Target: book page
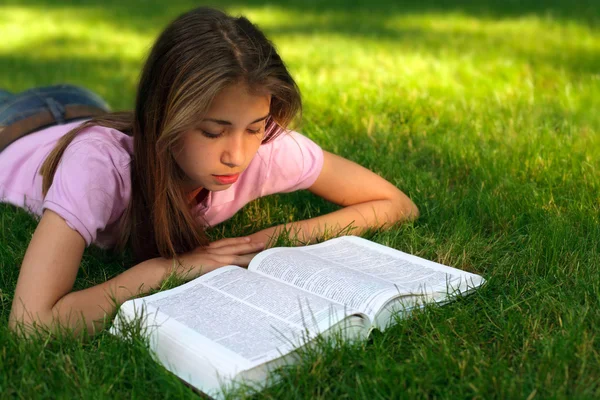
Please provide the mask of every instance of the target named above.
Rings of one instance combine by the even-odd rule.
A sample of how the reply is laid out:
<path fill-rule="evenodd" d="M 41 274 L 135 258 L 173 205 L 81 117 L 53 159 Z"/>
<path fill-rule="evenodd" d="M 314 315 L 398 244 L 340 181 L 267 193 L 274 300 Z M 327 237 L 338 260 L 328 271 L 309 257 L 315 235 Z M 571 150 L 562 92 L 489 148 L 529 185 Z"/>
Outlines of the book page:
<path fill-rule="evenodd" d="M 315 246 L 306 250 L 311 254 L 324 258 L 330 262 L 342 265 L 347 268 L 353 269 L 390 282 L 396 285 L 401 294 L 416 294 L 435 291 L 446 290 L 447 286 L 471 274 L 404 253 L 357 237 L 346 237 L 322 243 L 326 246 Z"/>
<path fill-rule="evenodd" d="M 141 299 L 149 306 L 157 309 L 161 313 L 177 321 L 188 329 L 208 339 L 226 352 L 240 356 L 247 361 L 246 367 L 256 365 L 277 358 L 340 321 L 349 313 L 344 307 L 322 298 L 285 285 L 238 267 L 231 266 L 218 269 L 180 287 Z"/>
<path fill-rule="evenodd" d="M 372 318 L 390 297 L 398 293 L 397 289 L 388 281 L 346 268 L 305 250 L 311 246 L 300 248 L 278 248 L 265 251 L 256 256 L 252 261 L 251 270 L 273 278 L 344 305 L 352 309 L 356 309 Z"/>
<path fill-rule="evenodd" d="M 359 237 L 349 236 L 329 241 L 328 246 L 312 249 L 311 252 L 324 257 L 331 261 L 388 281 L 397 286 L 401 294 L 446 293 L 456 291 L 465 292 L 482 284 L 484 280 L 481 276 L 444 265 L 390 248 Z"/>
<path fill-rule="evenodd" d="M 436 293 L 446 293 L 475 287 L 481 284 L 483 280 L 480 276 L 426 260 L 356 237 L 347 236 L 330 240 L 316 245 L 294 248 L 275 248 L 264 251 L 254 258 L 249 269 L 259 272 L 349 306 L 360 310 L 373 319 L 378 311 L 393 297 L 417 295 L 429 295 L 436 299 L 441 298 Z"/>

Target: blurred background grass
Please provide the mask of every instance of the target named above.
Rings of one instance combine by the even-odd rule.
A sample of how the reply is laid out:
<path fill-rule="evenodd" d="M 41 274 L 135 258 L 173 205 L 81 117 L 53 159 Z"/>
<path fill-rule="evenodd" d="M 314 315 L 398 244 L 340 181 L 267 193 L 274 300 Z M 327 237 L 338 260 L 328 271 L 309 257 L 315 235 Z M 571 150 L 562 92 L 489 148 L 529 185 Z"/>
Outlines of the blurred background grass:
<path fill-rule="evenodd" d="M 373 169 L 410 195 L 423 212 L 418 222 L 372 236 L 374 240 L 417 255 L 484 275 L 490 283 L 477 294 L 461 302 L 419 314 L 364 345 L 318 355 L 284 374 L 282 383 L 262 395 L 276 397 L 346 397 L 387 398 L 407 396 L 453 398 L 592 398 L 600 396 L 600 345 L 597 328 L 600 324 L 599 227 L 600 107 L 600 9 L 596 1 L 467 1 L 257 1 L 212 3 L 232 13 L 246 15 L 273 40 L 302 90 L 306 112 L 299 129 L 324 147 Z M 4 1 L 0 7 L 0 86 L 14 92 L 38 85 L 66 82 L 84 85 L 102 95 L 116 110 L 132 108 L 137 77 L 145 55 L 158 33 L 172 18 L 199 4 L 191 1 Z M 103 335 L 84 345 L 58 339 L 27 345 L 14 341 L 5 327 L 19 266 L 36 220 L 11 206 L 0 205 L 0 235 L 1 339 L 7 344 L 0 358 L 0 393 L 24 397 L 41 393 L 47 397 L 162 397 L 192 395 L 181 383 L 153 365 L 143 352 Z M 272 224 L 308 217 L 336 208 L 305 192 L 261 199 L 212 232 L 215 236 L 245 234 Z M 87 252 L 75 287 L 87 287 L 128 267 L 128 258 L 91 249 Z"/>

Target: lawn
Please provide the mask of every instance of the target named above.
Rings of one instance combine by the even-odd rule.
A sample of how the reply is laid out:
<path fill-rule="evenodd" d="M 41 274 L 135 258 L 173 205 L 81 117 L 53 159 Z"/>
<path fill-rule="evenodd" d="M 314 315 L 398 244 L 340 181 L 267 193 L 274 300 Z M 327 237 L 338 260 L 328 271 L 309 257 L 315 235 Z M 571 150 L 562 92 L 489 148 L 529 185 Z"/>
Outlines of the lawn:
<path fill-rule="evenodd" d="M 476 294 L 441 308 L 430 307 L 364 343 L 307 354 L 302 364 L 280 371 L 280 382 L 255 397 L 276 398 L 596 398 L 600 397 L 600 117 L 600 8 L 591 1 L 546 0 L 517 2 L 513 0 L 397 1 L 292 0 L 279 2 L 225 0 L 218 3 L 227 11 L 244 14 L 260 26 L 275 43 L 302 90 L 305 110 L 300 130 L 323 147 L 376 171 L 408 194 L 420 208 L 421 219 L 396 229 L 369 235 L 372 240 L 432 260 L 483 275 L 489 283 Z M 4 0 L 0 8 L 0 87 L 19 92 L 32 86 L 66 82 L 84 85 L 103 95 L 115 110 L 132 108 L 138 73 L 152 41 L 169 20 L 198 3 L 194 1 L 80 1 Z M 125 343 L 104 332 L 85 342 L 53 337 L 27 342 L 15 340 L 6 327 L 20 264 L 37 220 L 9 205 L 0 205 L 0 398 L 192 398 L 198 395 L 153 361 L 142 345 Z M 248 205 L 236 217 L 209 232 L 215 237 L 244 235 L 271 225 L 324 213 L 336 208 L 309 194 L 301 192 L 261 199 Z M 111 254 L 92 248 L 86 251 L 75 288 L 86 288 L 131 266 L 130 254 Z"/>

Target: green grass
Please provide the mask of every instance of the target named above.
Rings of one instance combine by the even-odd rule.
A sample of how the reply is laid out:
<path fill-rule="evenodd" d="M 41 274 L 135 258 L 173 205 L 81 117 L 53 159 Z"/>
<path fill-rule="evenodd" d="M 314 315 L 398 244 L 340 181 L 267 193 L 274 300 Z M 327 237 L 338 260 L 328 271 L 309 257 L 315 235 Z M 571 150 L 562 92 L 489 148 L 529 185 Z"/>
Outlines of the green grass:
<path fill-rule="evenodd" d="M 371 239 L 410 253 L 486 276 L 489 284 L 474 295 L 441 308 L 430 308 L 361 344 L 308 354 L 302 364 L 281 371 L 281 382 L 258 396 L 274 398 L 600 398 L 600 253 L 600 9 L 594 1 L 454 1 L 401 2 L 376 0 L 351 2 L 291 0 L 277 4 L 254 0 L 244 3 L 233 1 L 220 2 L 227 10 L 248 15 L 272 38 L 300 85 L 306 106 L 301 130 L 324 147 L 376 171 L 407 193 L 421 209 L 421 219 L 398 229 L 373 235 Z M 103 95 L 116 110 L 132 106 L 139 68 L 152 41 L 170 19 L 193 6 L 194 1 L 82 1 L 76 5 L 66 1 L 6 0 L 0 8 L 0 86 L 17 92 L 31 86 L 65 82 L 85 85 Z M 31 216 L 10 206 L 0 204 L 0 397 L 35 398 L 191 398 L 197 395 L 153 361 L 140 343 L 126 344 L 105 333 L 83 343 L 63 338 L 44 338 L 26 343 L 12 337 L 6 326 L 20 263 L 36 223 Z M 295 193 L 258 200 L 211 233 L 216 236 L 246 234 L 273 224 L 321 214 L 336 208 L 307 193 Z M 130 257 L 91 249 L 86 252 L 75 288 L 88 287 L 130 266 Z"/>

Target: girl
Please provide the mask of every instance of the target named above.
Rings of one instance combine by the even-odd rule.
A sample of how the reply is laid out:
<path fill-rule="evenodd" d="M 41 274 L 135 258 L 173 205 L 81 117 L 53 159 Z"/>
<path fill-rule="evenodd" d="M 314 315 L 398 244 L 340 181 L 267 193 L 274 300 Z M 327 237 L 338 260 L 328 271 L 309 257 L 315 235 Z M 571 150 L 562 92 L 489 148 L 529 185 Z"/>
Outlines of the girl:
<path fill-rule="evenodd" d="M 0 199 L 42 216 L 25 254 L 20 270 L 9 321 L 11 327 L 23 326 L 55 329 L 59 327 L 95 332 L 123 301 L 156 288 L 172 273 L 184 274 L 187 280 L 227 264 L 247 266 L 252 257 L 285 227 L 304 243 L 314 240 L 326 230 L 336 232 L 350 225 L 354 234 L 369 228 L 387 226 L 419 216 L 414 203 L 393 185 L 361 166 L 325 151 L 303 135 L 285 129 L 302 108 L 298 88 L 270 41 L 244 17 L 234 18 L 214 9 L 200 8 L 180 16 L 167 27 L 153 47 L 141 75 L 134 112 L 108 113 L 108 107 L 99 97 L 81 88 L 65 85 L 27 91 L 19 95 L 0 94 L 0 190 Z M 306 189 L 344 208 L 326 215 L 264 230 L 243 238 L 228 238 L 209 243 L 203 229 L 226 220 L 249 201 L 267 194 Z M 84 290 L 71 292 L 85 247 L 92 244 L 105 248 L 132 248 L 137 264 L 110 280 Z"/>

